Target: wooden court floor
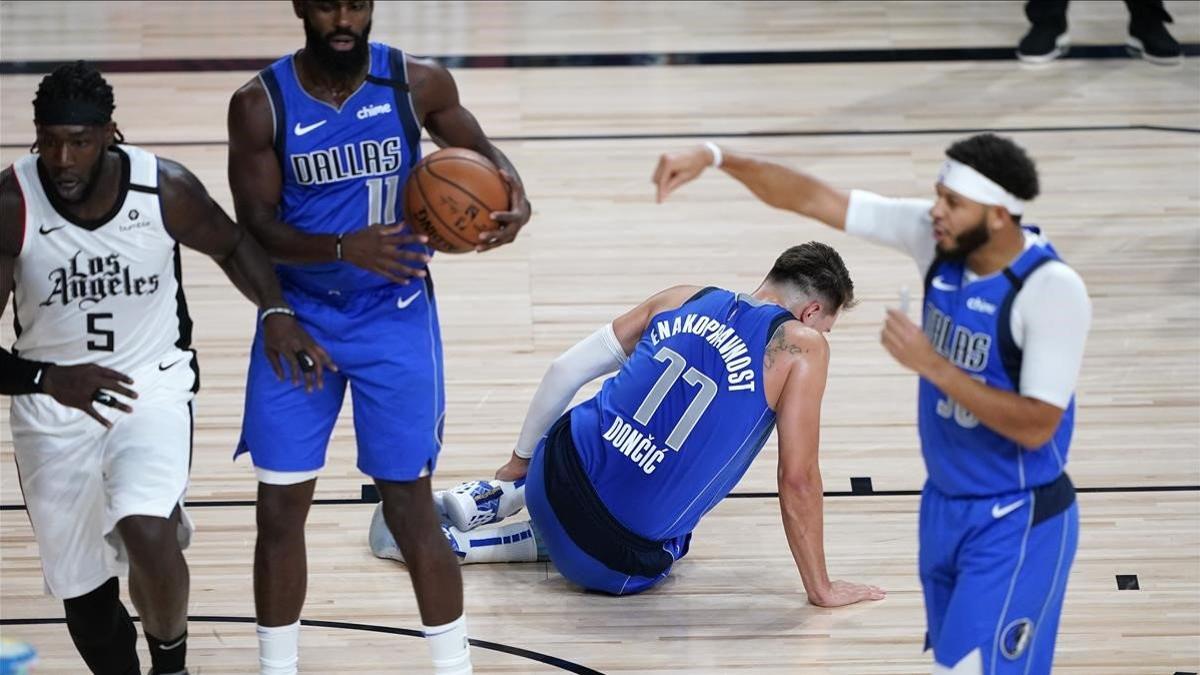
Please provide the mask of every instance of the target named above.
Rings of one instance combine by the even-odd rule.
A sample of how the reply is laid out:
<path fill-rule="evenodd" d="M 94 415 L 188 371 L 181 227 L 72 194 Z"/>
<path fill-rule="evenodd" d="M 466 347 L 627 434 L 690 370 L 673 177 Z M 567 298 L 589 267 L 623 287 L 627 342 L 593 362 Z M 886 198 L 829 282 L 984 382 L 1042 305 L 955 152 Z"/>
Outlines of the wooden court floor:
<path fill-rule="evenodd" d="M 877 344 L 884 307 L 921 281 L 907 258 L 758 203 L 730 178 L 710 174 L 658 206 L 649 180 L 658 153 L 709 140 L 792 164 L 840 185 L 901 196 L 928 196 L 945 146 L 970 132 L 999 128 L 1025 146 L 1038 163 L 1044 190 L 1029 212 L 1088 283 L 1095 315 L 1078 389 L 1077 425 L 1069 470 L 1080 490 L 1081 539 L 1058 638 L 1056 673 L 1167 674 L 1200 669 L 1200 59 L 1169 69 L 1120 58 L 1070 59 L 1032 70 L 1010 61 L 972 59 L 964 49 L 1014 46 L 1025 27 L 1020 3 L 865 2 L 769 3 L 378 3 L 372 38 L 428 55 L 539 55 L 947 49 L 960 56 L 920 61 L 454 69 L 463 100 L 521 171 L 536 212 L 516 243 L 485 255 L 441 256 L 434 261 L 445 345 L 448 419 L 436 488 L 487 475 L 508 455 L 540 375 L 552 357 L 626 308 L 666 286 L 689 282 L 752 290 L 780 250 L 816 238 L 841 250 L 864 302 L 836 325 L 822 433 L 827 552 L 831 576 L 882 585 L 890 594 L 883 602 L 834 610 L 809 607 L 786 545 L 775 498 L 773 440 L 731 497 L 702 521 L 690 552 L 663 586 L 638 597 L 616 599 L 576 592 L 546 564 L 468 566 L 463 572 L 476 672 L 729 673 L 929 673 L 916 554 L 917 492 L 924 478 L 915 429 L 915 382 Z M 250 570 L 254 537 L 254 476 L 246 460 L 233 463 L 254 313 L 207 258 L 188 252 L 183 272 L 202 367 L 190 499 L 198 530 L 191 550 L 191 673 L 253 673 L 256 666 Z M 300 660 L 307 673 L 428 672 L 426 648 L 415 636 L 419 621 L 404 567 L 371 557 L 365 537 L 373 505 L 362 502 L 348 406 L 335 434 L 308 526 L 310 579 Z M 0 2 L 0 63 L 79 58 L 168 61 L 181 58 L 273 58 L 301 46 L 303 35 L 286 2 Z M 113 73 L 118 122 L 129 140 L 190 166 L 228 209 L 224 118 L 228 97 L 253 71 L 209 70 Z M 40 571 L 12 460 L 6 398 L 0 401 L 0 632 L 38 646 L 44 673 L 81 673 L 56 601 L 41 595 Z M 40 74 L 0 74 L 0 165 L 22 156 L 32 139 L 31 102 Z M 1124 38 L 1125 9 L 1120 2 L 1074 2 L 1070 14 L 1075 44 L 1118 45 Z M 1200 2 L 1167 2 L 1180 42 L 1200 43 Z M 875 494 L 852 493 L 851 478 L 869 478 Z M 1119 590 L 1116 577 L 1133 575 L 1140 590 Z M 12 322 L 0 319 L 0 342 L 12 344 Z"/>

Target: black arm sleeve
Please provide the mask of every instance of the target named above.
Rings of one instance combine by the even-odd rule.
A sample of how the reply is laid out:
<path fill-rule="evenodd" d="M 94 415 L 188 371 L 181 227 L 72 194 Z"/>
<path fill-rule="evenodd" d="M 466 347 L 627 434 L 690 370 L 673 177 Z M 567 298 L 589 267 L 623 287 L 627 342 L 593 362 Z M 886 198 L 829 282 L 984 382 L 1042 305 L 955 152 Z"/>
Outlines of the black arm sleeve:
<path fill-rule="evenodd" d="M 9 395 L 19 395 L 43 392 L 42 383 L 45 368 L 54 364 L 23 359 L 0 347 L 0 394 Z"/>

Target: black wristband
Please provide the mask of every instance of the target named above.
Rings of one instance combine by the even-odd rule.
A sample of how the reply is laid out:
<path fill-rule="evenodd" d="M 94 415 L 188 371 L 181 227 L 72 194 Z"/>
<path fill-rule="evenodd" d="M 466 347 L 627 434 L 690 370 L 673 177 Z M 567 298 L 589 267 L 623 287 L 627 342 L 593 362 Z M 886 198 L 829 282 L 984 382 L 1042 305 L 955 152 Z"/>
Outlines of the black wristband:
<path fill-rule="evenodd" d="M 19 357 L 5 349 L 0 348 L 0 394 L 11 395 L 19 395 L 37 393 L 43 393 L 43 378 L 45 369 L 54 364 L 24 359 Z"/>

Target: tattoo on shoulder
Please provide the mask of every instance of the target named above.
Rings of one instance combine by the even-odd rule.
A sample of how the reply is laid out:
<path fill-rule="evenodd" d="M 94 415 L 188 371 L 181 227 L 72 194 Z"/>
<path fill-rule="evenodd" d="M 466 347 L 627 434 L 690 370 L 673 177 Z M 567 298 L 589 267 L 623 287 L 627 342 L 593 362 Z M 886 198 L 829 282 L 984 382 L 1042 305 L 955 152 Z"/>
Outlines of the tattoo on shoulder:
<path fill-rule="evenodd" d="M 769 343 L 764 356 L 764 368 L 770 368 L 778 358 L 782 358 L 786 356 L 799 354 L 808 352 L 809 348 L 797 344 L 788 338 L 787 331 L 785 326 L 780 326 L 775 332 Z"/>

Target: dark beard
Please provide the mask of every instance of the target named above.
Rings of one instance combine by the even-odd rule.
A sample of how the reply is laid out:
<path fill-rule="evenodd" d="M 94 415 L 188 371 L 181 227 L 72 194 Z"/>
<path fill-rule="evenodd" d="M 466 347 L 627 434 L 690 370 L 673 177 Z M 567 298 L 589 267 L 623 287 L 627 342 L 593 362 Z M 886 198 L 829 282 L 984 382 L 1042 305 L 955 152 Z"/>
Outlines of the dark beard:
<path fill-rule="evenodd" d="M 369 59 L 369 35 L 372 24 L 368 24 L 360 35 L 348 30 L 337 29 L 324 36 L 320 35 L 305 17 L 303 22 L 306 38 L 306 49 L 320 67 L 335 76 L 345 78 L 357 75 Z M 355 41 L 354 46 L 349 52 L 340 52 L 330 47 L 329 40 L 336 36 L 352 37 Z"/>
<path fill-rule="evenodd" d="M 949 260 L 958 261 L 963 260 L 990 240 L 990 234 L 987 227 L 987 219 L 986 214 L 977 225 L 963 232 L 955 237 L 955 246 L 953 250 L 946 251 L 939 243 L 937 247 L 939 255 Z"/>

